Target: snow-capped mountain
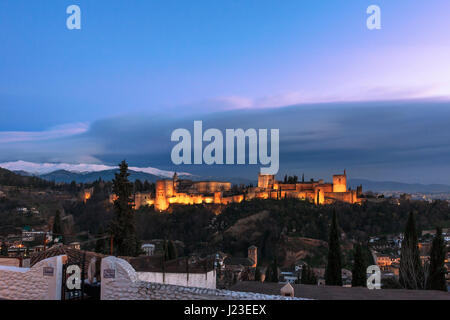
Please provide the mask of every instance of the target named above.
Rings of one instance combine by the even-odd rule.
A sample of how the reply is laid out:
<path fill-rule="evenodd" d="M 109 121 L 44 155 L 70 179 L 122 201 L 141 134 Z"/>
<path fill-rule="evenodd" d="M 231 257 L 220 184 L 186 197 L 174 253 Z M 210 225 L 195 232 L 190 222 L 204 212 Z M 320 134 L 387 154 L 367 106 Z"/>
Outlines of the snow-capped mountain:
<path fill-rule="evenodd" d="M 101 177 L 107 181 L 109 177 L 114 176 L 113 172 L 117 171 L 118 167 L 101 164 L 89 164 L 83 163 L 79 164 L 59 163 L 36 163 L 19 160 L 19 161 L 8 162 L 0 163 L 0 167 L 12 171 L 25 175 L 34 175 L 39 176 L 47 180 L 54 180 L 58 182 L 69 182 L 73 180 L 81 182 L 90 182 L 88 180 L 95 180 Z M 173 176 L 174 172 L 172 171 L 161 170 L 153 167 L 138 167 L 130 166 L 129 169 L 132 174 L 139 177 L 134 179 L 145 179 L 153 181 L 156 178 L 169 178 Z M 192 175 L 190 173 L 180 172 L 178 175 L 187 177 Z"/>

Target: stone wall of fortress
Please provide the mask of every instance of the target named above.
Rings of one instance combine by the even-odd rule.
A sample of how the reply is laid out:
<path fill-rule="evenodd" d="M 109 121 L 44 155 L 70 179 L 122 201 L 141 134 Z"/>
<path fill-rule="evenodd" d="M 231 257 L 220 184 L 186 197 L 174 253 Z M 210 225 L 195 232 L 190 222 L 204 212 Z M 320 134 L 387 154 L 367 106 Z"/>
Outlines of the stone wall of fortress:
<path fill-rule="evenodd" d="M 258 199 L 273 199 L 294 198 L 311 201 L 316 204 L 328 204 L 338 201 L 350 203 L 361 203 L 362 199 L 359 196 L 363 190 L 360 186 L 357 190 L 348 190 L 346 173 L 344 170 L 344 174 L 333 175 L 333 183 L 325 183 L 323 180 L 292 183 L 292 184 L 277 182 L 274 175 L 264 175 L 260 174 L 258 177 L 258 187 L 249 188 L 245 194 L 225 196 L 231 189 L 231 183 L 218 181 L 199 181 L 199 182 L 183 180 L 179 181 L 175 175 L 174 179 L 158 180 L 156 183 L 156 192 L 154 197 L 151 193 L 135 193 L 135 209 L 139 209 L 141 206 L 150 205 L 154 205 L 156 211 L 164 211 L 168 209 L 171 204 L 180 204 L 189 205 L 206 203 L 226 205 L 232 203 L 238 203 L 245 200 Z M 115 200 L 112 196 L 111 201 Z"/>

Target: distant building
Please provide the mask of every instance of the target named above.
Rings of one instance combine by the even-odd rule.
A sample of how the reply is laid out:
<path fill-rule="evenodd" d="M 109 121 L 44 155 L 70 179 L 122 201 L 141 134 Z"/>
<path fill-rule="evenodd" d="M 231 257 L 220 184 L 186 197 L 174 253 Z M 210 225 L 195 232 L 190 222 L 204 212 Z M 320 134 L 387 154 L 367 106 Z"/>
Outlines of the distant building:
<path fill-rule="evenodd" d="M 27 212 L 29 211 L 28 208 L 24 207 L 20 207 L 16 209 L 17 212 L 23 214 L 29 213 Z"/>
<path fill-rule="evenodd" d="M 298 280 L 302 270 L 298 271 L 287 269 L 282 268 L 280 271 L 280 283 L 289 283 L 293 284 Z"/>

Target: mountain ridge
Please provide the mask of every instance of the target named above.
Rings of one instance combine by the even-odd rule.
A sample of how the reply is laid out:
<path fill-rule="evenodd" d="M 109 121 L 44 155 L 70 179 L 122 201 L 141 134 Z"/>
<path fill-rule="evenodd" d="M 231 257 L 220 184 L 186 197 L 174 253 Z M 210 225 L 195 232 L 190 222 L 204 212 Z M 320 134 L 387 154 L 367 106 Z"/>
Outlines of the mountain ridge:
<path fill-rule="evenodd" d="M 407 183 L 392 181 L 374 181 L 366 179 L 354 178 L 356 179 L 348 179 L 348 186 L 355 190 L 357 186 L 362 185 L 363 187 L 363 191 L 384 192 L 396 192 L 415 193 L 413 192 L 422 193 L 439 193 L 441 192 L 446 193 L 450 192 L 450 185 L 442 184 L 429 184 L 411 183 Z"/>

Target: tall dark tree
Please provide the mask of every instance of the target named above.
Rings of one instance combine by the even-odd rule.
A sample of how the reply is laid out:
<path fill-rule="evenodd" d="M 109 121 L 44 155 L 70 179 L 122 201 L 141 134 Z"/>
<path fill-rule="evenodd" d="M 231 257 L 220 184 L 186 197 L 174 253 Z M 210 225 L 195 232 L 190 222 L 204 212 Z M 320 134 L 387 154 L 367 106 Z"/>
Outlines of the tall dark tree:
<path fill-rule="evenodd" d="M 361 244 L 359 244 L 359 243 L 355 245 L 354 252 L 354 260 L 352 272 L 352 287 L 364 287 L 366 286 L 367 278 L 366 271 L 367 273 L 367 265 L 366 261 L 365 256 L 363 252 Z"/>
<path fill-rule="evenodd" d="M 60 243 L 64 243 L 63 230 L 62 226 L 61 215 L 59 210 L 57 210 L 55 215 L 54 218 L 53 226 L 52 230 L 53 236 L 54 239 L 58 238 L 60 239 Z"/>
<path fill-rule="evenodd" d="M 312 269 L 309 265 L 304 264 L 302 267 L 301 284 L 317 285 L 317 279 L 315 274 Z"/>
<path fill-rule="evenodd" d="M 439 226 L 436 230 L 436 234 L 433 240 L 430 253 L 430 262 L 429 275 L 427 281 L 427 289 L 432 290 L 438 290 L 447 291 L 446 279 L 445 278 L 446 273 L 445 264 L 446 246 L 442 234 L 442 230 Z"/>
<path fill-rule="evenodd" d="M 176 259 L 177 257 L 178 256 L 176 247 L 172 240 L 168 240 L 170 241 L 166 242 L 165 249 L 165 258 L 167 261 Z"/>
<path fill-rule="evenodd" d="M 302 266 L 301 272 L 301 276 L 300 283 L 303 284 L 309 284 L 309 274 L 306 263 L 305 265 L 304 263 Z"/>
<path fill-rule="evenodd" d="M 414 289 L 416 290 L 424 288 L 424 273 L 420 257 L 418 245 L 418 239 L 415 221 L 413 212 L 410 212 L 404 234 L 403 240 L 401 244 L 401 250 L 399 274 L 399 281 L 402 286 L 407 289 Z"/>
<path fill-rule="evenodd" d="M 342 286 L 341 255 L 340 241 L 339 230 L 337 219 L 336 211 L 334 209 L 333 213 L 332 220 L 329 233 L 328 252 L 328 262 L 326 267 L 325 276 L 325 281 L 326 285 Z"/>
<path fill-rule="evenodd" d="M 260 283 L 261 279 L 261 271 L 259 265 L 257 265 L 255 269 L 255 273 L 254 278 L 255 281 L 259 281 Z"/>
<path fill-rule="evenodd" d="M 128 165 L 124 159 L 119 165 L 119 172 L 115 174 L 115 178 L 113 181 L 113 192 L 117 197 L 114 203 L 114 217 L 110 225 L 110 231 L 113 238 L 114 248 L 114 254 L 121 256 L 137 256 L 140 251 L 139 244 L 140 244 L 137 238 L 133 207 L 133 199 L 132 195 L 133 191 L 133 184 L 128 180 L 129 174 L 128 169 Z"/>
<path fill-rule="evenodd" d="M 271 264 L 267 267 L 265 275 L 265 282 L 274 282 L 278 283 L 279 282 L 278 267 L 277 258 L 275 258 Z"/>
<path fill-rule="evenodd" d="M 143 191 L 149 191 L 151 190 L 151 186 L 149 182 L 146 180 L 145 180 L 143 184 Z"/>
<path fill-rule="evenodd" d="M 75 193 L 77 192 L 77 185 L 75 181 L 72 181 L 70 184 L 69 188 L 70 192 Z"/>
<path fill-rule="evenodd" d="M 95 252 L 100 253 L 106 253 L 106 243 L 108 241 L 104 238 L 105 236 L 103 229 L 103 228 L 100 227 L 98 232 L 96 236 L 97 240 L 95 246 Z"/>
<path fill-rule="evenodd" d="M 1 244 L 1 247 L 0 256 L 8 256 L 8 244 L 7 246 L 6 242 L 3 241 Z"/>

